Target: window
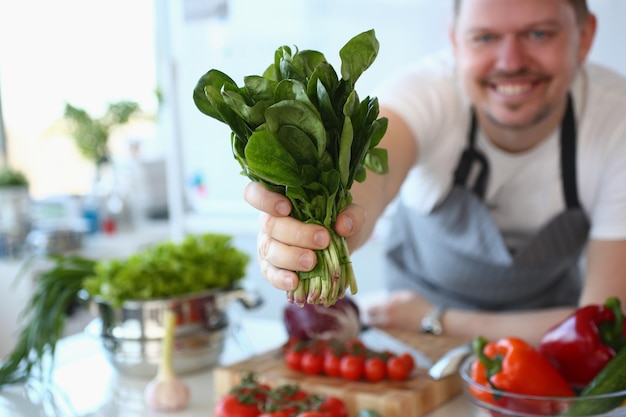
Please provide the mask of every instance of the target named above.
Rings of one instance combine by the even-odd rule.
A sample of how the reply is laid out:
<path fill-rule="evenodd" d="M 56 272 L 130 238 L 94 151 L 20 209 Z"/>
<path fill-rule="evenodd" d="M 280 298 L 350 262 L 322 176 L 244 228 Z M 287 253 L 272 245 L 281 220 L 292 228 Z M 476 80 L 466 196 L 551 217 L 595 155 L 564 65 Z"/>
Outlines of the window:
<path fill-rule="evenodd" d="M 136 101 L 145 112 L 154 114 L 157 105 L 153 23 L 154 8 L 152 0 L 25 0 L 0 3 L 0 91 L 7 139 L 6 148 L 10 165 L 25 171 L 31 183 L 31 195 L 36 198 L 59 194 L 84 194 L 88 191 L 93 174 L 93 165 L 81 157 L 61 121 L 66 101 L 85 110 L 96 117 L 104 113 L 108 103 L 124 99 Z M 154 137 L 152 124 L 141 124 L 110 138 L 118 156 L 127 153 L 129 137 L 152 141 Z"/>

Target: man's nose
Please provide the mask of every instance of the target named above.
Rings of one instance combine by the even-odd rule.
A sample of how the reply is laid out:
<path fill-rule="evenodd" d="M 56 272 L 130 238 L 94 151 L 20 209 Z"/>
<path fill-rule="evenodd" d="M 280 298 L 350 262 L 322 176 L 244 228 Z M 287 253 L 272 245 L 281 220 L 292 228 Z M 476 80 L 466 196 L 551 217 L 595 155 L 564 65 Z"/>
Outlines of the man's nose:
<path fill-rule="evenodd" d="M 511 72 L 517 71 L 524 67 L 526 63 L 527 57 L 524 44 L 522 40 L 515 36 L 510 36 L 502 39 L 497 52 L 497 68 L 502 71 Z"/>

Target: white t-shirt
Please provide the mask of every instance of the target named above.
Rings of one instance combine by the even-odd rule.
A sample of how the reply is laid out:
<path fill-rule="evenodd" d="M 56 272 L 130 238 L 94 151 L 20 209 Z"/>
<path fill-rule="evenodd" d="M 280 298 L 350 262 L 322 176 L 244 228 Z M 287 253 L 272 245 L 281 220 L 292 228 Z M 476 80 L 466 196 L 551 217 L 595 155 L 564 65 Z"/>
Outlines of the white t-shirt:
<path fill-rule="evenodd" d="M 420 157 L 402 187 L 399 198 L 420 213 L 428 213 L 446 196 L 453 182 L 453 174 L 462 150 L 466 147 L 470 118 L 470 105 L 455 75 L 453 61 L 449 54 L 441 54 L 422 61 L 397 73 L 382 84 L 376 94 L 382 107 L 390 108 L 403 117 L 419 142 Z M 577 124 L 577 182 L 580 202 L 591 223 L 590 237 L 598 239 L 626 239 L 626 79 L 611 70 L 592 64 L 587 64 L 576 77 L 572 88 Z M 548 139 L 534 148 L 522 153 L 508 153 L 494 146 L 479 130 L 476 145 L 487 157 L 491 168 L 485 200 L 498 226 L 507 236 L 526 235 L 536 230 L 565 208 L 561 176 L 559 133 L 559 128 Z"/>

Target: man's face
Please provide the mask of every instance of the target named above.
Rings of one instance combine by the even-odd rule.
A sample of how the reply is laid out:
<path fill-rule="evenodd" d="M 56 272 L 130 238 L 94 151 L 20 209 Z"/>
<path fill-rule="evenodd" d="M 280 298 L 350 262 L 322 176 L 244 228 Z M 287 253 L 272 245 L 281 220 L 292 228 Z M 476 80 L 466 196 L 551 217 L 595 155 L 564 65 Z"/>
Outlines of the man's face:
<path fill-rule="evenodd" d="M 567 0 L 463 0 L 451 35 L 459 73 L 464 87 L 479 113 L 489 122 L 501 127 L 519 129 L 531 127 L 547 119 L 561 108 L 577 68 L 585 59 L 593 38 L 595 25 L 593 21 L 581 25 L 577 23 L 575 11 Z"/>

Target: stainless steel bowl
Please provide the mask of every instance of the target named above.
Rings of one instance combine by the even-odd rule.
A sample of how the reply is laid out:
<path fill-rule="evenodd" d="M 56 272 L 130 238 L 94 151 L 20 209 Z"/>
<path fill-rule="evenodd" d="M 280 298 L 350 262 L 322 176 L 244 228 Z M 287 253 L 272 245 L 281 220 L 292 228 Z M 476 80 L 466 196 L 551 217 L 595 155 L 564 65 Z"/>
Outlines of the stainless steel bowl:
<path fill-rule="evenodd" d="M 97 300 L 91 300 L 99 318 L 87 326 L 86 331 L 101 338 L 104 351 L 111 364 L 120 372 L 130 376 L 151 377 L 156 374 L 162 351 L 162 340 L 165 332 L 164 323 L 164 315 L 167 310 L 173 311 L 177 319 L 173 351 L 173 368 L 176 373 L 183 374 L 199 371 L 217 364 L 223 350 L 229 323 L 225 308 L 231 301 L 238 300 L 248 308 L 254 308 L 260 304 L 259 296 L 245 290 L 240 289 L 227 291 L 213 290 L 184 296 L 144 301 L 128 301 L 119 307 L 114 307 L 107 303 Z"/>

